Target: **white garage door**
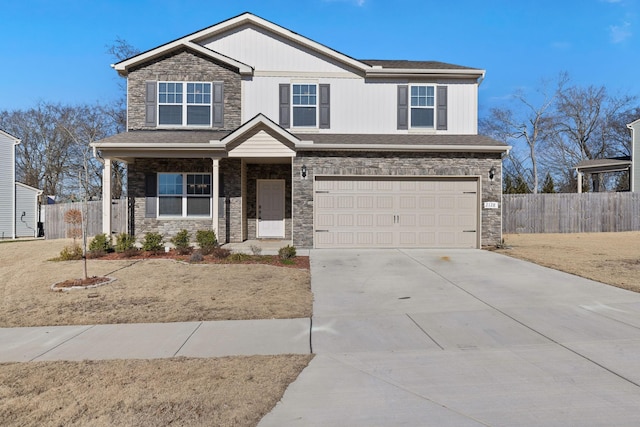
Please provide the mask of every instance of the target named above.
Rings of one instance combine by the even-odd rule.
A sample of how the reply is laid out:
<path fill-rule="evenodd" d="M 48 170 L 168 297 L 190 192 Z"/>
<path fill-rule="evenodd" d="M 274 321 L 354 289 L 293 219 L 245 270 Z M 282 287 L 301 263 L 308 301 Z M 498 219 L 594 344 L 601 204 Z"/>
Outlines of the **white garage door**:
<path fill-rule="evenodd" d="M 478 248 L 478 179 L 460 178 L 410 178 L 316 177 L 314 193 L 314 244 L 316 248 L 360 248 L 365 247 L 394 248 L 414 247 L 429 248 Z"/>

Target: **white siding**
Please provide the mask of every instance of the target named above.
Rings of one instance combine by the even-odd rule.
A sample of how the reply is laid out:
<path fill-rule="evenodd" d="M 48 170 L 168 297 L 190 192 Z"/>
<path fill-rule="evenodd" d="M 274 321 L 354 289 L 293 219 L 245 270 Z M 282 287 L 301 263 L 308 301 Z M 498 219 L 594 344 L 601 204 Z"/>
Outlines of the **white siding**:
<path fill-rule="evenodd" d="M 15 149 L 14 140 L 0 132 L 0 239 L 13 238 L 15 233 L 14 228 L 14 216 L 15 190 L 14 186 L 15 172 Z"/>
<path fill-rule="evenodd" d="M 16 224 L 16 237 L 37 237 L 37 199 L 39 192 L 37 189 L 18 183 L 15 184 L 16 195 L 16 208 L 15 212 Z"/>
<path fill-rule="evenodd" d="M 208 48 L 253 67 L 257 72 L 268 71 L 302 72 L 325 73 L 342 73 L 346 71 L 343 66 L 329 62 L 324 58 L 320 57 L 312 51 L 303 49 L 282 38 L 276 39 L 260 29 L 244 26 L 200 43 Z"/>
<path fill-rule="evenodd" d="M 229 157 L 245 157 L 249 158 L 254 157 L 295 157 L 295 152 L 288 147 L 287 147 L 263 130 L 261 130 L 248 138 L 229 152 Z"/>
<path fill-rule="evenodd" d="M 278 85 L 283 83 L 307 82 L 331 85 L 331 128 L 316 131 L 330 133 L 358 133 L 381 134 L 408 133 L 397 129 L 397 86 L 407 82 L 366 80 L 359 78 L 327 78 L 307 79 L 275 77 L 256 77 L 250 80 L 243 80 L 243 121 L 247 121 L 259 113 L 263 113 L 273 121 L 278 123 Z M 432 81 L 424 84 L 446 84 L 448 88 L 448 130 L 442 131 L 429 130 L 430 133 L 451 134 L 477 134 L 477 85 L 473 81 L 465 83 L 444 83 Z"/>

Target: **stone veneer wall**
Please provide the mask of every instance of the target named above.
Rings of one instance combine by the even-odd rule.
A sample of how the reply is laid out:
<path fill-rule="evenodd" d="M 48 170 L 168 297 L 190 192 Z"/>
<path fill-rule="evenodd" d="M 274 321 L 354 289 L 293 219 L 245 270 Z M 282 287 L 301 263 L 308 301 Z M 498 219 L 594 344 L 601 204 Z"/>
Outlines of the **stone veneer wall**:
<path fill-rule="evenodd" d="M 132 228 L 136 237 L 141 240 L 147 232 L 157 232 L 163 235 L 166 242 L 179 231 L 185 229 L 189 231 L 194 242 L 195 232 L 199 230 L 211 229 L 213 219 L 173 219 L 145 218 L 145 174 L 162 172 L 201 173 L 212 173 L 212 159 L 137 159 L 128 165 L 128 192 L 133 212 L 134 225 Z M 218 231 L 217 236 L 220 243 L 242 241 L 241 234 L 241 202 L 240 159 L 223 159 L 220 161 L 219 176 L 221 189 L 220 194 L 222 201 L 220 208 L 221 216 L 218 221 Z"/>
<path fill-rule="evenodd" d="M 501 209 L 483 209 L 484 202 L 498 202 L 500 207 L 502 194 L 501 169 L 502 163 L 500 154 L 480 153 L 385 153 L 321 152 L 298 152 L 297 157 L 293 158 L 293 171 L 300 171 L 303 164 L 307 167 L 307 178 L 303 180 L 299 173 L 294 173 L 292 185 L 293 195 L 293 245 L 302 248 L 313 248 L 313 193 L 314 175 L 404 176 L 481 176 L 481 246 L 498 245 L 501 241 Z M 496 173 L 493 181 L 489 180 L 488 174 L 491 167 L 495 167 Z"/>
<path fill-rule="evenodd" d="M 241 76 L 236 72 L 228 68 L 223 64 L 219 64 L 199 54 L 184 49 L 155 59 L 130 71 L 127 79 L 128 91 L 128 121 L 127 126 L 129 130 L 151 129 L 145 125 L 145 111 L 146 81 L 173 81 L 224 82 L 224 126 L 220 128 L 207 128 L 212 129 L 234 130 L 241 125 Z"/>

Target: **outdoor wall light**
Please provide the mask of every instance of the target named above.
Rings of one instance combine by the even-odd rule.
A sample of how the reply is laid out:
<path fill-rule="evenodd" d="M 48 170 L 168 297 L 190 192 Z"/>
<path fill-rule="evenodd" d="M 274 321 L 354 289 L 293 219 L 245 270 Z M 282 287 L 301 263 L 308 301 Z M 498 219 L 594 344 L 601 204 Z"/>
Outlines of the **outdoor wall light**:
<path fill-rule="evenodd" d="M 495 176 L 496 170 L 497 169 L 493 166 L 492 166 L 489 171 L 489 178 L 492 182 L 493 181 Z"/>
<path fill-rule="evenodd" d="M 307 169 L 306 165 L 303 164 L 301 168 L 301 177 L 304 179 L 306 179 L 307 175 Z"/>

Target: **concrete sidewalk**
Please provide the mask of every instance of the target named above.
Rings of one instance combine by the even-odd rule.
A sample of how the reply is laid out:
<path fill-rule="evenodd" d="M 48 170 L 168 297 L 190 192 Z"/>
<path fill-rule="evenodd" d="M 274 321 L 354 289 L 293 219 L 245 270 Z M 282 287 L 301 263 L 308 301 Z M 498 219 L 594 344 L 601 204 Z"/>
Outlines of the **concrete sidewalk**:
<path fill-rule="evenodd" d="M 310 319 L 291 319 L 190 322 L 155 324 L 127 324 L 17 328 L 0 328 L 0 362 L 13 362 L 71 360 L 142 359 L 168 358 L 181 356 L 190 357 L 218 357 L 236 355 L 308 354 L 310 350 Z"/>
<path fill-rule="evenodd" d="M 640 426 L 640 363 L 640 294 L 634 293 L 490 252 L 475 250 L 314 250 L 311 261 L 314 308 L 312 339 L 314 359 L 289 388 L 274 410 L 262 419 L 258 426 L 480 426 Z"/>

